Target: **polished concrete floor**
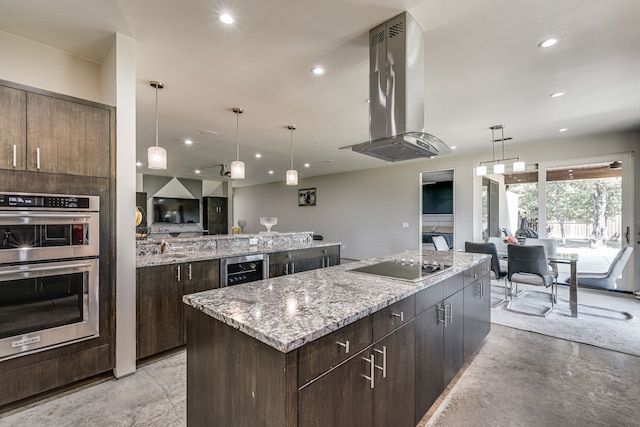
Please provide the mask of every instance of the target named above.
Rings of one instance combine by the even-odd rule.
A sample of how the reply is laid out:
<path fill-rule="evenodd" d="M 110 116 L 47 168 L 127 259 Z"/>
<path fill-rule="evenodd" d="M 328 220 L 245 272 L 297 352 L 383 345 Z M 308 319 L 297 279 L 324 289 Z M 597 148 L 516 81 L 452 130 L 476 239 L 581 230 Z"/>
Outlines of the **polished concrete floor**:
<path fill-rule="evenodd" d="M 493 324 L 492 330 L 483 346 L 473 360 L 457 378 L 441 401 L 420 424 L 430 426 L 640 426 L 640 357 L 625 354 Z M 109 380 L 8 414 L 0 415 L 0 426 L 185 426 L 185 353 L 179 353 L 142 367 L 133 375 L 117 380 Z"/>

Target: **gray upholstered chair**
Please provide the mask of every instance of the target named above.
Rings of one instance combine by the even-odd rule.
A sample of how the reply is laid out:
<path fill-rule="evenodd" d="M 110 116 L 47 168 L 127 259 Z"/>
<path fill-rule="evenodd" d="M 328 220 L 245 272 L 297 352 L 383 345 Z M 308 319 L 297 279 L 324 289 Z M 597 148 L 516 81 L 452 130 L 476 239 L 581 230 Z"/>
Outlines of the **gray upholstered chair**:
<path fill-rule="evenodd" d="M 512 290 L 512 298 L 507 307 L 508 310 L 536 316 L 545 317 L 553 308 L 557 298 L 557 284 L 555 279 L 550 273 L 544 246 L 538 245 L 514 245 L 508 245 L 508 280 L 510 281 Z M 513 297 L 522 295 L 526 292 L 536 292 L 534 291 L 526 291 L 518 293 L 517 283 L 536 285 L 540 285 L 551 289 L 551 307 L 548 308 L 541 314 L 512 309 Z M 512 287 L 515 282 L 515 293 Z"/>
<path fill-rule="evenodd" d="M 500 259 L 495 244 L 491 242 L 481 243 L 471 242 L 467 241 L 465 244 L 465 252 L 487 254 L 491 255 L 491 271 L 494 277 L 497 281 L 504 279 L 504 286 L 505 298 L 492 306 L 496 307 L 508 301 L 508 292 L 509 288 L 506 281 L 507 271 L 503 270 L 500 263 Z"/>
<path fill-rule="evenodd" d="M 619 251 L 616 257 L 612 262 L 607 272 L 601 273 L 583 273 L 577 272 L 577 278 L 578 286 L 582 286 L 603 289 L 616 289 L 617 285 L 616 280 L 620 275 L 632 253 L 634 247 L 626 246 Z M 570 283 L 570 277 L 565 282 Z"/>
<path fill-rule="evenodd" d="M 557 247 L 556 240 L 552 239 L 538 238 L 525 238 L 524 245 L 539 245 L 544 246 L 547 258 L 557 258 Z M 550 272 L 557 281 L 558 275 L 558 265 L 552 262 L 549 266 Z"/>
<path fill-rule="evenodd" d="M 499 256 L 502 257 L 507 255 L 507 245 L 501 237 L 487 237 L 487 243 L 494 243 L 496 247 Z M 507 261 L 502 259 L 500 261 L 501 268 L 505 270 L 507 269 Z"/>
<path fill-rule="evenodd" d="M 436 235 L 432 237 L 432 240 L 436 250 L 441 251 L 447 251 L 450 249 L 447 243 L 445 238 L 442 236 Z"/>

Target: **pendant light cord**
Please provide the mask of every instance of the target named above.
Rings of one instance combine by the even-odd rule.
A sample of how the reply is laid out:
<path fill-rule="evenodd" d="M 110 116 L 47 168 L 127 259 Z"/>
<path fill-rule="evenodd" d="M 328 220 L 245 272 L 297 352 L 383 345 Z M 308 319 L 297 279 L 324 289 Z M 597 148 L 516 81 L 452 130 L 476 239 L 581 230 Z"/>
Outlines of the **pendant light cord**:
<path fill-rule="evenodd" d="M 156 83 L 155 88 L 155 99 L 156 115 L 155 119 L 156 135 L 156 147 L 158 147 L 158 89 L 159 83 Z"/>
<path fill-rule="evenodd" d="M 294 126 L 290 127 L 291 135 L 291 168 L 293 171 L 293 132 L 295 128 L 296 127 L 292 127 Z"/>
<path fill-rule="evenodd" d="M 236 160 L 239 161 L 239 112 L 236 112 L 237 121 L 236 138 Z"/>

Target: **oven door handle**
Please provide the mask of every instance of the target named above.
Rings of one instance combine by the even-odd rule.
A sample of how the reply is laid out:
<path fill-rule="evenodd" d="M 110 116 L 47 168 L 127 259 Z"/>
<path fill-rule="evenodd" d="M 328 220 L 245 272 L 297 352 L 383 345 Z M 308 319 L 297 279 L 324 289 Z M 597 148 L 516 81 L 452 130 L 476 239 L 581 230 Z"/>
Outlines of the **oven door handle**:
<path fill-rule="evenodd" d="M 26 216 L 30 218 L 48 218 L 71 219 L 86 219 L 91 218 L 91 214 L 81 214 L 49 213 L 32 212 L 24 211 L 15 211 L 17 212 L 4 213 L 0 213 L 0 218 L 19 218 L 22 216 Z"/>
<path fill-rule="evenodd" d="M 68 264 L 52 266 L 44 266 L 40 267 L 24 266 L 18 269 L 8 269 L 0 271 L 0 275 L 6 275 L 20 273 L 35 272 L 48 271 L 65 270 L 77 268 L 83 268 L 90 267 L 92 263 L 86 263 Z"/>

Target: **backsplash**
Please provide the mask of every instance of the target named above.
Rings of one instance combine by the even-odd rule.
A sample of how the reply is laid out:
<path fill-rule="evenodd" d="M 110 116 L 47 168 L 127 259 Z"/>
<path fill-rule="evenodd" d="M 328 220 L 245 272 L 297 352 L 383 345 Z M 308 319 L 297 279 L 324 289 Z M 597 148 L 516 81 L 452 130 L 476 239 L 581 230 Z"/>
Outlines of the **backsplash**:
<path fill-rule="evenodd" d="M 165 244 L 165 253 L 172 253 L 196 251 L 205 251 L 235 249 L 246 249 L 254 247 L 257 249 L 267 249 L 282 245 L 293 246 L 301 244 L 311 244 L 314 232 L 275 232 L 273 233 L 250 234 L 234 235 L 222 235 L 195 237 L 183 237 L 142 240 L 136 241 L 136 255 L 139 256 L 161 254 L 161 248 L 163 241 Z"/>

